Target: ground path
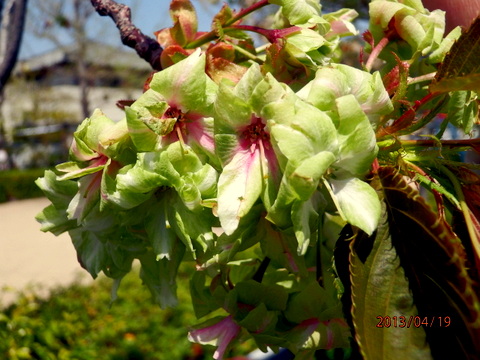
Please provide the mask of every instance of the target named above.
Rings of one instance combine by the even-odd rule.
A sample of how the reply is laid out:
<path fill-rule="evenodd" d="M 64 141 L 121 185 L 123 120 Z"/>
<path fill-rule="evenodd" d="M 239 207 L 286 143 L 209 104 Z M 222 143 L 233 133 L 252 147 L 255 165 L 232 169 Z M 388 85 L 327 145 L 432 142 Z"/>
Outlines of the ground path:
<path fill-rule="evenodd" d="M 75 251 L 68 234 L 63 234 L 57 237 L 50 233 L 44 233 L 40 231 L 40 225 L 35 219 L 35 215 L 48 205 L 49 201 L 45 198 L 36 198 L 38 199 L 23 200 L 0 204 L 0 306 L 11 303 L 15 298 L 15 290 L 20 290 L 32 285 L 39 291 L 43 293 L 48 293 L 48 289 L 60 285 L 68 285 L 79 277 L 83 279 L 88 279 L 88 274 L 82 270 L 77 261 Z"/>

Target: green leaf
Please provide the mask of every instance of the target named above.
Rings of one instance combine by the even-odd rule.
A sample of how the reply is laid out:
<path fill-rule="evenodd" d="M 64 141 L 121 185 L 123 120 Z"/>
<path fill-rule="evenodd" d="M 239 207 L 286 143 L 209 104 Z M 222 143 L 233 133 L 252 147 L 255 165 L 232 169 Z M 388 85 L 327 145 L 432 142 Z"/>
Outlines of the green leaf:
<path fill-rule="evenodd" d="M 305 255 L 306 252 L 309 246 L 314 244 L 314 241 L 317 234 L 315 230 L 318 228 L 318 213 L 316 212 L 311 200 L 303 202 L 301 201 L 295 201 L 292 206 L 292 219 L 295 235 L 298 242 L 298 247 L 297 251 L 299 255 Z"/>
<path fill-rule="evenodd" d="M 303 288 L 301 292 L 292 295 L 288 303 L 288 306 L 284 314 L 287 320 L 298 324 L 306 320 L 313 318 L 320 318 L 322 313 L 327 309 L 328 300 L 327 299 L 328 295 L 324 288 L 319 285 L 317 281 L 311 281 L 308 285 Z"/>
<path fill-rule="evenodd" d="M 264 304 L 268 310 L 277 310 L 281 311 L 285 310 L 287 306 L 288 294 L 286 290 L 282 286 L 274 284 L 272 285 L 268 285 L 257 282 L 253 280 L 249 280 L 237 283 L 234 290 L 236 294 L 238 302 L 245 304 L 256 306 Z"/>
<path fill-rule="evenodd" d="M 190 293 L 195 314 L 198 319 L 205 316 L 209 314 L 221 306 L 216 302 L 211 294 L 210 289 L 205 286 L 206 276 L 205 271 L 195 271 L 193 275 L 190 280 Z"/>
<path fill-rule="evenodd" d="M 322 46 L 327 42 L 321 35 L 314 31 L 309 29 L 302 29 L 298 32 L 294 33 L 290 35 L 286 38 L 287 44 L 287 52 L 288 50 L 288 46 L 293 46 L 300 51 L 305 53 L 319 49 Z"/>
<path fill-rule="evenodd" d="M 349 344 L 348 339 L 350 335 L 348 326 L 342 318 L 331 318 L 326 321 L 320 321 L 316 319 L 307 319 L 284 335 L 287 342 L 287 347 L 295 352 L 295 359 L 306 360 L 315 358 L 315 350 L 321 349 L 348 348 Z"/>
<path fill-rule="evenodd" d="M 113 225 L 111 221 L 108 221 L 108 215 L 101 215 L 98 211 L 94 211 L 94 214 L 90 215 L 86 225 L 69 231 L 72 241 L 77 253 L 77 257 L 82 267 L 86 269 L 94 279 L 102 271 L 108 276 L 112 278 L 120 278 L 130 271 L 135 252 L 108 240 L 120 237 L 121 230 Z"/>
<path fill-rule="evenodd" d="M 57 177 L 59 181 L 70 180 L 92 174 L 104 169 L 107 159 L 105 157 L 105 160 L 101 162 L 101 165 L 95 167 L 95 163 L 89 166 L 85 167 L 80 167 L 77 162 L 68 162 L 60 164 L 56 166 L 56 170 L 61 172 L 65 172 L 66 174 Z"/>
<path fill-rule="evenodd" d="M 174 196 L 169 201 L 171 205 L 167 209 L 167 214 L 169 222 L 177 235 L 184 244 L 192 257 L 200 262 L 206 261 L 205 254 L 213 245 L 214 236 L 212 232 L 212 226 L 217 223 L 210 209 L 201 208 L 191 212 L 181 199 L 176 200 Z M 212 254 L 207 254 L 207 258 Z"/>
<path fill-rule="evenodd" d="M 155 302 L 159 304 L 163 309 L 177 305 L 178 301 L 176 293 L 176 275 L 185 251 L 185 247 L 181 242 L 177 241 L 171 255 L 170 261 L 165 258 L 160 260 L 156 260 L 156 255 L 151 252 L 144 253 L 139 258 L 141 266 L 140 276 L 144 283 L 149 289 Z"/>
<path fill-rule="evenodd" d="M 254 333 L 261 333 L 268 332 L 274 328 L 277 322 L 278 315 L 273 311 L 269 311 L 264 303 L 260 303 L 260 304 L 250 311 L 247 316 L 237 323 L 248 331 Z"/>
<path fill-rule="evenodd" d="M 465 76 L 459 76 L 444 78 L 440 81 L 433 83 L 430 87 L 430 92 L 447 92 L 463 90 L 480 91 L 480 74 L 476 73 L 474 74 L 469 74 Z"/>
<path fill-rule="evenodd" d="M 453 45 L 441 64 L 435 76 L 435 80 L 430 87 L 430 92 L 447 92 L 459 90 L 469 90 L 480 91 L 480 63 L 478 60 L 480 57 L 480 20 L 478 17 L 466 32 L 463 33 Z"/>
<path fill-rule="evenodd" d="M 392 244 L 385 206 L 383 207 L 381 224 L 374 236 L 357 235 L 350 243 L 350 259 L 352 306 L 352 315 L 356 341 L 364 358 L 369 359 L 431 359 L 430 349 L 426 341 L 424 328 L 409 323 L 418 313 L 403 269 L 400 265 L 400 260 Z M 365 242 L 371 250 L 366 258 L 358 254 L 361 247 L 365 247 Z"/>
<path fill-rule="evenodd" d="M 262 228 L 265 230 L 260 239 L 260 243 L 263 254 L 272 260 L 272 264 L 281 268 L 286 268 L 289 272 L 305 276 L 307 270 L 305 257 L 299 255 L 299 246 L 295 235 L 288 231 L 279 231 L 273 228 L 271 224 L 265 220 L 263 220 Z"/>
<path fill-rule="evenodd" d="M 189 0 L 173 0 L 170 5 L 170 15 L 174 22 L 174 26 L 170 30 L 171 36 L 175 39 L 177 43 L 183 47 L 195 39 L 197 32 L 197 16 L 194 8 L 192 4 Z"/>
<path fill-rule="evenodd" d="M 476 96 L 472 96 L 471 91 L 456 91 L 451 94 L 447 107 L 448 109 L 448 119 L 450 123 L 463 130 L 465 134 L 469 134 L 472 131 L 474 123 L 475 123 L 478 115 L 478 105 L 476 100 Z"/>
<path fill-rule="evenodd" d="M 174 247 L 177 237 L 169 222 L 167 211 L 167 207 L 171 205 L 165 197 L 153 206 L 151 206 L 145 218 L 145 229 L 152 246 L 157 261 L 163 259 L 172 260 L 172 256 Z"/>
<path fill-rule="evenodd" d="M 214 30 L 221 31 L 223 25 L 224 25 L 233 18 L 234 14 L 234 12 L 231 8 L 227 3 L 224 3 L 222 7 L 218 13 L 213 18 L 211 27 L 213 31 Z"/>
<path fill-rule="evenodd" d="M 35 219 L 41 224 L 41 231 L 46 232 L 50 232 L 57 236 L 61 234 L 66 231 L 70 230 L 77 227 L 77 221 L 75 220 L 68 219 L 65 209 L 59 210 L 52 204 L 44 208 L 40 213 L 36 215 Z"/>

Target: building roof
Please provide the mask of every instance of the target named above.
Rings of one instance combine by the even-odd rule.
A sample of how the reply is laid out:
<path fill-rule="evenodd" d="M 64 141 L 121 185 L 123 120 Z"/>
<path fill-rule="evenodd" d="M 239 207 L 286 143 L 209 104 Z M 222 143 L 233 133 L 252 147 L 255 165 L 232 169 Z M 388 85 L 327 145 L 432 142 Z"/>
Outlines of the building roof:
<path fill-rule="evenodd" d="M 110 45 L 97 42 L 89 42 L 87 48 L 86 52 L 87 63 L 98 66 L 107 67 L 119 67 L 145 71 L 152 70 L 151 66 L 144 60 L 139 57 L 135 52 L 126 47 L 117 48 Z M 25 60 L 18 61 L 14 71 L 16 73 L 34 72 L 60 64 L 69 63 L 73 63 L 75 58 L 78 47 L 76 45 L 64 46 L 66 47 L 57 48 L 53 50 L 30 58 Z"/>

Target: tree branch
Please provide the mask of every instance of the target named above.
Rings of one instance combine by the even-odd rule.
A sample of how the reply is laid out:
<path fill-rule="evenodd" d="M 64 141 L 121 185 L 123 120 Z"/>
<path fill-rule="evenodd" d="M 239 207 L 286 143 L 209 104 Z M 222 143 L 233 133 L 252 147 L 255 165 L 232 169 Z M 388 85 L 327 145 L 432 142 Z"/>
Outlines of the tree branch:
<path fill-rule="evenodd" d="M 17 60 L 24 27 L 25 17 L 26 12 L 27 0 L 11 0 L 5 9 L 3 9 L 3 1 L 1 1 L 1 11 L 4 10 L 2 15 L 0 12 L 1 20 L 1 28 L 0 41 L 1 45 L 0 54 L 0 91 L 2 91 L 12 71 Z"/>
<path fill-rule="evenodd" d="M 151 65 L 154 70 L 161 70 L 160 56 L 163 50 L 159 43 L 155 40 L 142 33 L 131 21 L 131 12 L 129 7 L 123 4 L 119 4 L 112 0 L 90 0 L 93 6 L 99 15 L 104 16 L 109 16 L 115 23 L 120 32 L 122 43 L 136 50 L 137 54 Z"/>

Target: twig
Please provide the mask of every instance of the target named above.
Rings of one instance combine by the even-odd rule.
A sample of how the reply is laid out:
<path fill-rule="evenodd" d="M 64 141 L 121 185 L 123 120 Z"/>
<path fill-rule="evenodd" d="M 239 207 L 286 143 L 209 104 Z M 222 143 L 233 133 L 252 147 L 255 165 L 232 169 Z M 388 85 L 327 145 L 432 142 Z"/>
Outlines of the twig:
<path fill-rule="evenodd" d="M 473 139 L 467 139 L 445 140 L 435 141 L 431 139 L 409 140 L 402 140 L 401 142 L 402 146 L 419 146 L 432 147 L 436 146 L 440 144 L 444 147 L 453 147 L 451 148 L 460 147 L 471 147 L 480 146 L 480 138 Z"/>
<path fill-rule="evenodd" d="M 109 16 L 115 23 L 120 32 L 122 43 L 136 50 L 137 54 L 151 65 L 154 70 L 161 70 L 160 56 L 163 50 L 159 43 L 155 40 L 142 33 L 131 21 L 131 12 L 129 7 L 123 4 L 119 4 L 112 0 L 90 0 L 93 6 L 99 15 L 104 16 Z"/>
<path fill-rule="evenodd" d="M 257 282 L 261 283 L 263 279 L 264 274 L 270 263 L 270 259 L 269 257 L 265 257 L 262 261 L 259 267 L 253 276 L 252 279 Z"/>

